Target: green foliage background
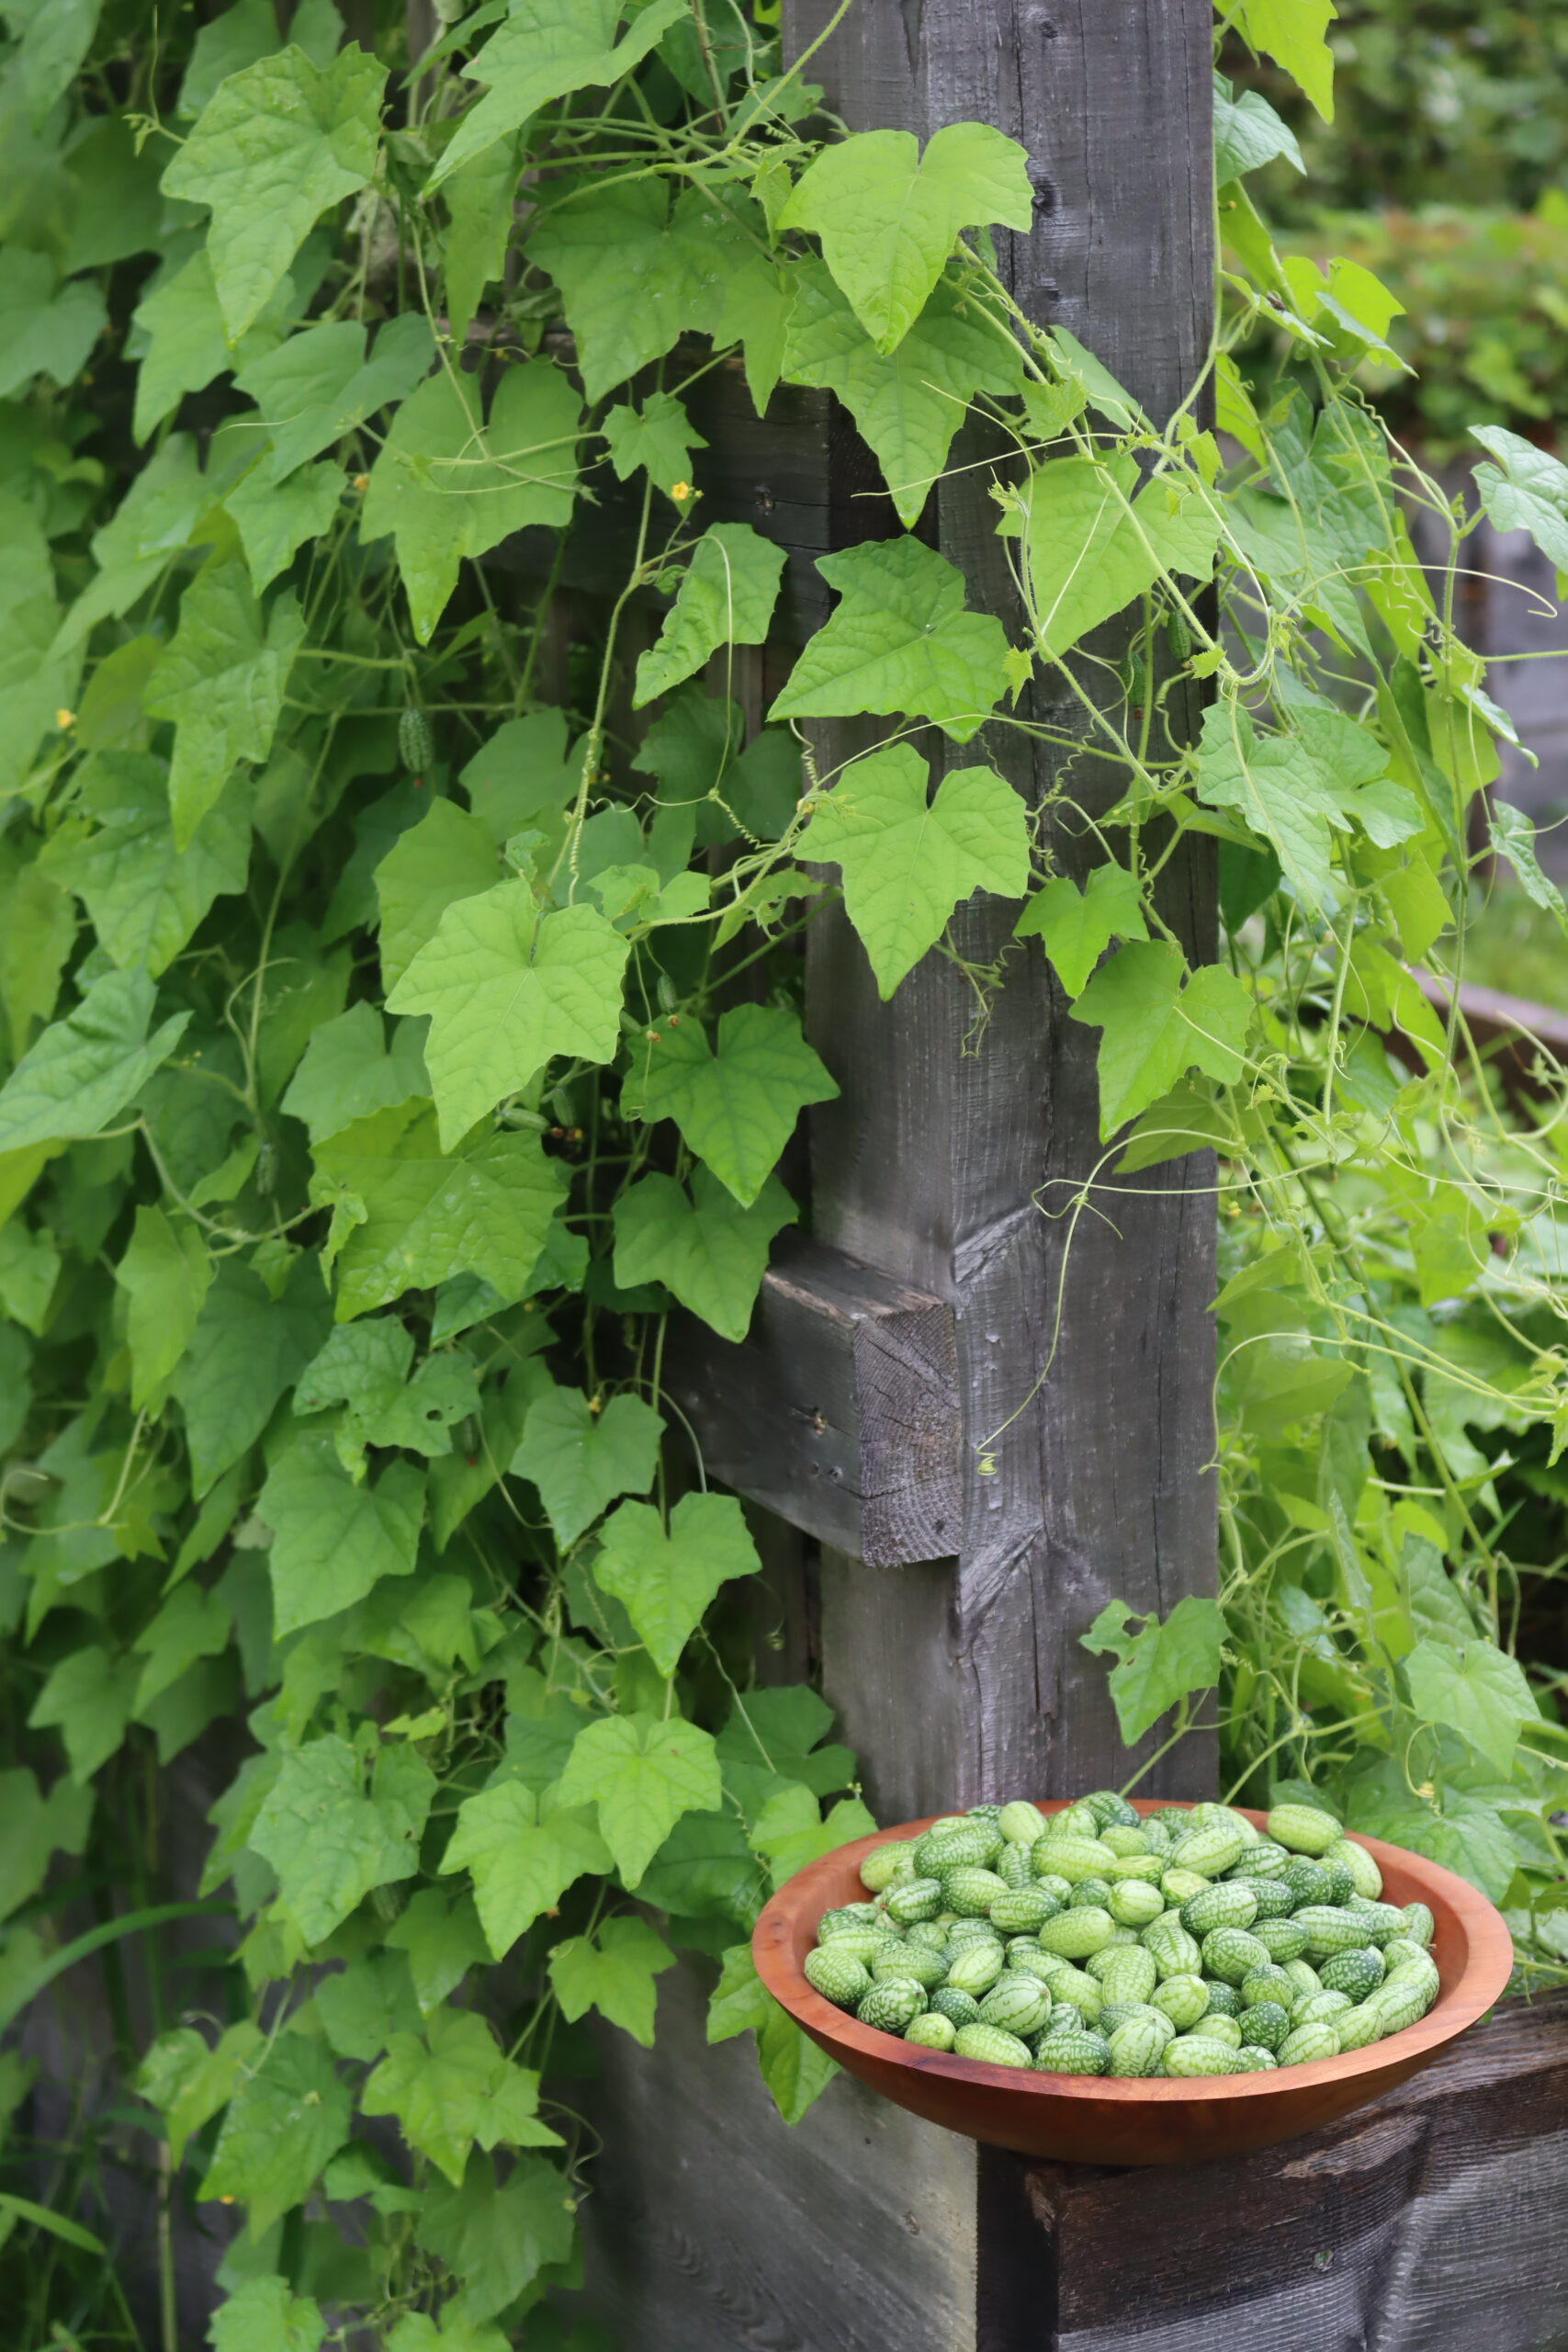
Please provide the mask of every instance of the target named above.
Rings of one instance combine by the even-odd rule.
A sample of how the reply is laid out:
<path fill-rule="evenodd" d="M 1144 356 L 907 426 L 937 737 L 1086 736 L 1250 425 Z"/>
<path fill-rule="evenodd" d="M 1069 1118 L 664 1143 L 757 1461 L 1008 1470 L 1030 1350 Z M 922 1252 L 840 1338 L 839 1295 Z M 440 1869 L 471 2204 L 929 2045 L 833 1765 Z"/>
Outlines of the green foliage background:
<path fill-rule="evenodd" d="M 1561 1731 L 1553 1679 L 1514 1662 L 1516 1471 L 1561 1433 L 1558 1092 L 1521 1115 L 1405 969 L 1461 948 L 1470 808 L 1494 775 L 1495 711 L 1451 621 L 1464 515 L 1437 597 L 1412 557 L 1401 501 L 1442 499 L 1401 460 L 1354 387 L 1391 322 L 1375 277 L 1280 259 L 1240 185 L 1289 133 L 1220 85 L 1225 313 L 1208 379 L 1233 466 L 1196 408 L 1151 420 L 1081 345 L 1020 319 L 992 266 L 989 229 L 1030 223 L 1024 157 L 985 126 L 839 141 L 732 0 L 540 0 L 479 9 L 411 60 L 400 13 L 303 0 L 284 47 L 263 0 L 173 28 L 139 0 L 9 9 L 0 97 L 0 582 L 11 624 L 0 669 L 0 1400 L 10 1765 L 0 1797 L 0 2009 L 27 2016 L 80 1956 L 102 1955 L 120 2086 L 57 2129 L 14 2051 L 0 2287 L 26 2347 L 77 2335 L 175 2345 L 174 2232 L 231 2204 L 215 2352 L 310 2352 L 345 2330 L 400 2352 L 571 2344 L 590 2016 L 644 2042 L 678 1950 L 718 1962 L 712 2038 L 750 2031 L 784 2117 L 802 2115 L 830 2070 L 756 1987 L 744 1939 L 768 1888 L 869 1822 L 816 1694 L 753 1687 L 757 1556 L 738 1503 L 708 1489 L 661 1377 L 671 1308 L 743 1332 L 773 1237 L 801 1213 L 778 1170 L 800 1110 L 834 1091 L 799 1024 L 797 934 L 834 885 L 888 996 L 976 888 L 1021 901 L 1018 955 L 1048 955 L 1074 1017 L 1098 1032 L 1105 1152 L 1066 1214 L 1100 1213 L 1143 1168 L 1217 1146 L 1224 1229 L 1222 1599 L 1141 1626 L 1114 1608 L 1095 1627 L 1129 1739 L 1218 1687 L 1229 1772 L 1248 1795 L 1308 1779 L 1360 1826 L 1439 1854 L 1509 1905 L 1528 1975 L 1562 1956 Z M 747 526 L 705 523 L 690 385 L 733 352 L 760 412 L 779 381 L 832 389 L 874 449 L 905 534 L 823 560 L 837 603 L 760 726 L 742 716 L 743 656 L 770 631 L 783 558 Z M 1005 628 L 912 530 L 970 404 L 1015 443 L 995 491 L 1019 602 Z M 1185 831 L 1218 840 L 1227 955 L 1190 971 L 1153 887 Z M 1568 473 L 1500 435 L 1482 492 L 1553 550 L 1568 526 Z M 1048 841 L 1089 749 L 1124 772 L 1086 890 L 1055 872 Z M 197 1742 L 230 1771 L 200 1890 L 174 1885 L 169 1794 Z M 561 550 L 618 498 L 636 548 L 614 600 L 566 624 Z M 1308 11 L 1250 0 L 1240 30 L 1323 101 L 1327 65 Z M 154 2337 L 114 2260 L 113 2173 L 151 2193 Z M 219 2006 L 193 2004 L 169 1912 L 209 1905 Z M 887 720 L 874 750 L 824 774 L 802 722 L 853 712 Z M 1265 317 L 1302 366 L 1253 399 L 1234 359 Z M 1014 729 L 1061 755 L 1043 808 L 1004 775 Z M 1165 725 L 1177 678 L 1213 696 L 1197 747 Z M 1517 823 L 1497 838 L 1549 918 L 1562 913 Z M 543 569 L 483 560 L 531 530 Z"/>

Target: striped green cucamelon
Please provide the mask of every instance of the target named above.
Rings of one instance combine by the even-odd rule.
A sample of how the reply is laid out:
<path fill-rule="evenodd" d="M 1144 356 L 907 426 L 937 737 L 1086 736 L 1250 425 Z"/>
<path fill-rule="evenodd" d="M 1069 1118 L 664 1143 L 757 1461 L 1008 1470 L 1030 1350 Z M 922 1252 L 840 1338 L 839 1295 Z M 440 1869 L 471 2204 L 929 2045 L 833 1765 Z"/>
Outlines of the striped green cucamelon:
<path fill-rule="evenodd" d="M 1231 1928 L 1218 1928 L 1204 1937 L 1201 1946 L 1202 1973 L 1236 1986 L 1254 1969 L 1270 1957 L 1266 1947 L 1248 1930 Z"/>
<path fill-rule="evenodd" d="M 1142 1829 L 1138 1826 L 1112 1824 L 1100 1829 L 1100 1841 L 1119 1860 L 1132 1858 L 1148 1859 L 1149 1849 Z"/>
<path fill-rule="evenodd" d="M 1004 1950 L 999 1943 L 976 1943 L 963 1946 L 952 1958 L 947 1975 L 948 1984 L 980 1999 L 1002 1973 L 1006 1962 Z"/>
<path fill-rule="evenodd" d="M 1283 1969 L 1273 1963 L 1267 1963 L 1244 1979 L 1240 1987 L 1241 2005 L 1244 2010 L 1262 2001 L 1274 1999 L 1289 2009 L 1302 1995 L 1302 1988 L 1295 1985 Z"/>
<path fill-rule="evenodd" d="M 906 2030 L 904 2038 L 911 2043 L 943 2052 L 952 2052 L 957 2030 L 948 2017 L 937 2011 L 924 2011 L 918 2015 Z"/>
<path fill-rule="evenodd" d="M 942 1883 L 931 1877 L 917 1877 L 891 1886 L 886 1896 L 886 1916 L 899 1927 L 907 1927 L 933 1919 L 943 1906 Z"/>
<path fill-rule="evenodd" d="M 1176 1866 L 1212 1879 L 1221 1875 L 1239 1860 L 1246 1842 L 1237 1827 L 1213 1822 L 1179 1841 L 1171 1859 Z"/>
<path fill-rule="evenodd" d="M 1360 1942 L 1382 1948 L 1393 1939 L 1407 1934 L 1407 1925 L 1404 1912 L 1398 1906 L 1353 1895 L 1346 1909 L 1363 1928 Z"/>
<path fill-rule="evenodd" d="M 1325 1988 L 1318 1993 L 1302 1996 L 1291 2009 L 1291 2020 L 1292 2028 L 1311 2023 L 1332 2022 L 1341 2014 L 1355 2005 L 1348 1994 L 1343 1991 Z"/>
<path fill-rule="evenodd" d="M 1402 1932 L 1412 1940 L 1425 1946 L 1430 1946 L 1435 1931 L 1435 1921 L 1430 1910 L 1424 1903 L 1413 1902 L 1403 1906 L 1403 1917 L 1405 1923 Z"/>
<path fill-rule="evenodd" d="M 1378 2010 L 1370 1998 L 1340 2015 L 1333 2021 L 1340 2051 L 1348 2052 L 1365 2047 L 1382 2037 L 1387 2030 Z"/>
<path fill-rule="evenodd" d="M 1238 2016 L 1244 2005 L 1240 1989 L 1217 1978 L 1206 1979 L 1209 1994 L 1209 2010 L 1213 2013 L 1233 2016 Z"/>
<path fill-rule="evenodd" d="M 916 1844 L 914 1850 L 917 1866 L 922 1873 L 939 1877 L 964 1865 L 987 1866 L 998 1852 L 1002 1842 L 998 1834 L 988 1823 L 964 1823 L 952 1829 L 928 1831 Z"/>
<path fill-rule="evenodd" d="M 1243 1889 L 1252 1897 L 1254 1905 L 1254 1919 L 1286 1917 L 1293 1907 L 1293 1896 L 1291 1889 L 1282 1880 L 1274 1878 L 1247 1878 L 1235 1876 L 1221 1883 L 1223 1888 Z"/>
<path fill-rule="evenodd" d="M 1008 1887 L 1015 1892 L 1035 1887 L 1028 1846 L 1014 1842 L 1005 1842 L 989 1866 L 993 1868 Z"/>
<path fill-rule="evenodd" d="M 981 1999 L 978 2022 L 989 2026 L 997 2026 L 1025 2039 L 1039 2032 L 1047 2023 L 1053 2004 L 1050 1991 L 1037 1980 L 1014 1971 L 1008 1971 Z"/>
<path fill-rule="evenodd" d="M 1153 1954 L 1139 1945 L 1110 1948 L 1091 1956 L 1088 1971 L 1100 1984 L 1106 2001 L 1129 2000 L 1148 2003 L 1157 1984 L 1157 1969 Z"/>
<path fill-rule="evenodd" d="M 1045 1834 L 1045 1820 L 1036 1805 L 1024 1802 L 1011 1802 L 1001 1807 L 996 1825 L 1004 1839 L 1024 1847 L 1031 1847 Z"/>
<path fill-rule="evenodd" d="M 1281 1877 L 1292 1859 L 1289 1850 L 1271 1839 L 1260 1838 L 1246 1849 L 1234 1869 L 1233 1875 L 1251 1881 Z"/>
<path fill-rule="evenodd" d="M 1160 1975 L 1200 1973 L 1201 1955 L 1200 1943 L 1182 1926 L 1177 1913 L 1167 1913 L 1143 1930 L 1141 1941 L 1154 1954 Z"/>
<path fill-rule="evenodd" d="M 808 1982 L 823 1997 L 844 2008 L 853 2008 L 871 1989 L 872 1977 L 864 1963 L 836 1950 L 830 1945 L 819 1946 L 806 1956 L 805 1972 Z"/>
<path fill-rule="evenodd" d="M 926 1988 L 912 1978 L 889 1978 L 874 1983 L 857 2006 L 855 2013 L 860 2022 L 889 2033 L 901 2034 L 915 2017 L 926 2007 Z"/>
<path fill-rule="evenodd" d="M 954 2028 L 977 2022 L 979 2016 L 979 2004 L 976 1998 L 950 1983 L 937 1989 L 931 1998 L 931 2009 L 947 2018 Z"/>
<path fill-rule="evenodd" d="M 1029 2068 L 1035 2063 L 1029 2046 L 1016 2035 L 996 2027 L 976 2023 L 957 2030 L 953 2051 L 958 2056 L 974 2062 L 1015 2068 Z"/>
<path fill-rule="evenodd" d="M 1083 1960 L 1111 1941 L 1116 1924 L 1106 1911 L 1097 1906 L 1069 1909 L 1046 1921 L 1038 1932 L 1042 1950 L 1073 1961 Z"/>
<path fill-rule="evenodd" d="M 870 1962 L 871 1974 L 877 1983 L 907 1975 L 928 1991 L 933 1991 L 946 1980 L 950 1965 L 945 1951 L 933 1951 L 928 1946 L 918 1946 L 907 1941 L 884 1947 Z"/>
<path fill-rule="evenodd" d="M 1152 2005 L 1165 2012 L 1179 2033 L 1190 2030 L 1209 2009 L 1211 1997 L 1210 1989 L 1195 1973 L 1167 1976 L 1147 1997 Z"/>
<path fill-rule="evenodd" d="M 1307 1934 L 1295 1917 L 1258 1918 L 1248 1932 L 1262 1945 L 1269 1959 L 1282 1966 L 1305 1958 L 1308 1947 Z"/>
<path fill-rule="evenodd" d="M 1256 2045 L 1245 2045 L 1234 2054 L 1235 2063 L 1234 2071 L 1239 2073 L 1275 2070 L 1279 2063 L 1274 2054 Z"/>
<path fill-rule="evenodd" d="M 1083 2028 L 1053 2032 L 1050 2029 L 1036 2041 L 1033 2064 L 1040 2071 L 1085 2075 L 1098 2075 L 1106 2073 L 1110 2064 L 1110 2049 L 1104 2038 Z"/>
<path fill-rule="evenodd" d="M 1162 1895 L 1168 1905 L 1176 1909 L 1203 1892 L 1211 1882 L 1200 1873 L 1168 1864 L 1161 1873 L 1158 1883 Z"/>
<path fill-rule="evenodd" d="M 1256 1896 L 1242 1884 L 1233 1882 L 1222 1882 L 1205 1886 L 1204 1890 L 1182 1905 L 1180 1916 L 1183 1926 L 1200 1939 L 1218 1928 L 1249 1928 L 1259 1912 Z"/>
<path fill-rule="evenodd" d="M 1037 1876 L 1047 1870 L 1074 1885 L 1089 1878 L 1102 1878 L 1116 1858 L 1096 1839 L 1074 1836 L 1049 1836 L 1032 1849 L 1032 1861 Z"/>
<path fill-rule="evenodd" d="M 963 1917 L 988 1917 L 992 1903 L 1011 1892 L 996 1872 L 978 1865 L 960 1865 L 944 1872 L 941 1882 L 944 1905 Z"/>
<path fill-rule="evenodd" d="M 1285 1883 L 1293 1891 L 1297 1907 L 1307 1905 L 1322 1905 L 1327 1902 L 1331 1881 L 1328 1871 L 1310 1857 L 1297 1855 L 1292 1857 L 1283 1874 Z"/>
<path fill-rule="evenodd" d="M 1333 2022 L 1323 2021 L 1294 2026 L 1276 2054 L 1281 2065 L 1315 2063 L 1337 2055 L 1340 2048 L 1338 2034 Z"/>
<path fill-rule="evenodd" d="M 1139 1817 L 1134 1807 L 1118 1792 L 1108 1791 L 1095 1791 L 1080 1801 L 1093 1813 L 1102 1832 L 1108 1826 L 1139 1828 Z"/>
<path fill-rule="evenodd" d="M 873 1894 L 880 1893 L 892 1884 L 896 1877 L 913 1875 L 917 1849 L 910 1841 L 893 1840 L 872 1849 L 861 1862 L 859 1871 L 863 1884 Z"/>
<path fill-rule="evenodd" d="M 1242 2039 L 1238 2018 L 1210 2008 L 1189 2030 L 1191 2036 L 1213 2038 L 1232 2048 L 1240 2047 Z"/>
<path fill-rule="evenodd" d="M 992 1902 L 990 1912 L 991 1923 L 1007 1935 L 1036 1932 L 1061 1909 L 1055 1899 L 1032 1882 L 1020 1888 L 1015 1888 Z"/>
<path fill-rule="evenodd" d="M 1334 1954 L 1325 1962 L 1321 1973 L 1324 1988 L 1348 1994 L 1354 2003 L 1361 2001 L 1382 1982 L 1385 1971 L 1384 1958 L 1374 1947 L 1366 1946 Z"/>
<path fill-rule="evenodd" d="M 1314 1856 L 1323 1854 L 1344 1836 L 1341 1826 L 1327 1811 L 1298 1803 L 1287 1803 L 1273 1807 L 1266 1817 L 1269 1838 L 1295 1852 Z"/>
<path fill-rule="evenodd" d="M 1165 1907 L 1164 1900 L 1157 1887 L 1142 1879 L 1125 1879 L 1112 1884 L 1106 1906 L 1114 1921 L 1120 1926 L 1140 1930 L 1160 1917 Z"/>
<path fill-rule="evenodd" d="M 1292 2030 L 1292 2019 L 1286 2009 L 1278 2000 L 1269 1999 L 1255 2004 L 1243 2010 L 1239 2022 L 1241 2042 L 1278 2052 Z"/>
<path fill-rule="evenodd" d="M 1294 1914 L 1294 1923 L 1305 1933 L 1307 1958 L 1314 1960 L 1326 1958 L 1337 1952 L 1359 1948 L 1373 1940 L 1365 1919 L 1357 1914 L 1336 1906 L 1307 1905 Z"/>
<path fill-rule="evenodd" d="M 1145 2077 L 1156 2071 L 1164 2050 L 1175 2036 L 1168 2020 L 1162 2018 L 1157 2025 L 1153 2013 L 1134 2016 L 1117 2027 L 1109 2037 L 1109 2075 L 1122 2077 Z"/>
<path fill-rule="evenodd" d="M 1227 2075 L 1236 2071 L 1236 2052 L 1225 2043 L 1212 2037 L 1194 2035 L 1178 2038 L 1167 2046 L 1162 2056 L 1162 2071 L 1169 2077 L 1184 2079 Z"/>

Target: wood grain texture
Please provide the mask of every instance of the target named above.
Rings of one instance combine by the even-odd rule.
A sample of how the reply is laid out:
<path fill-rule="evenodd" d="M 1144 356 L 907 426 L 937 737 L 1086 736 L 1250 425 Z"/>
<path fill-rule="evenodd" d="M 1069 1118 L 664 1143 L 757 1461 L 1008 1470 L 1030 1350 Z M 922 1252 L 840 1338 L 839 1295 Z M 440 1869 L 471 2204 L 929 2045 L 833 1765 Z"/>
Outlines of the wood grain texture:
<path fill-rule="evenodd" d="M 1223 2341 L 1228 2352 L 1541 2352 L 1568 2339 L 1568 1993 L 1502 2007 L 1412 2079 L 1344 2121 L 1251 2158 L 1149 2173 L 1021 2164 L 1018 2168 L 1052 2257 L 1056 2332 L 1040 2335 L 1041 2352 L 1201 2352 Z"/>
<path fill-rule="evenodd" d="M 582 2218 L 594 2313 L 622 2352 L 975 2352 L 976 2216 L 972 2150 L 842 2080 L 834 2083 L 797 2127 L 783 2124 L 759 2078 L 750 2036 L 710 2049 L 705 2043 L 705 1984 L 713 1970 L 689 1959 L 660 1983 L 656 2046 L 647 2052 L 613 2030 L 599 2035 L 603 2076 L 585 2095 L 591 2119 L 606 2132 Z"/>
<path fill-rule="evenodd" d="M 726 1343 L 693 1317 L 680 1318 L 666 1358 L 667 1385 L 702 1436 L 706 1472 L 819 1539 L 881 1566 L 929 1560 L 950 1548 L 959 1522 L 961 1430 L 953 1317 L 948 1306 L 815 1241 L 794 1236 L 778 1250 L 763 1283 L 750 1333 L 743 1346 Z"/>
<path fill-rule="evenodd" d="M 986 899 L 959 910 L 950 936 L 968 963 L 1003 967 L 985 1021 L 964 974 L 932 956 L 885 1007 L 841 912 L 815 924 L 808 950 L 808 1027 L 842 1094 L 812 1115 L 815 1228 L 833 1244 L 953 1304 L 965 1434 L 963 1524 L 937 1645 L 922 1595 L 919 1639 L 842 1657 L 826 1642 L 826 1679 L 852 1739 L 908 1810 L 1125 1776 L 1102 1671 L 1077 1638 L 1111 1597 L 1164 1613 L 1184 1594 L 1213 1590 L 1215 1540 L 1211 1430 L 1213 1173 L 1196 1160 L 1080 1199 L 1100 1163 L 1093 1033 L 1073 1023 L 1038 948 L 1010 943 L 1014 909 Z M 1023 141 L 1039 200 L 1033 233 L 1000 241 L 1004 271 L 1033 316 L 1067 324 L 1158 414 L 1187 392 L 1205 349 L 1210 294 L 1208 13 L 1194 1 L 1101 0 L 1091 8 L 967 0 L 868 0 L 810 62 L 851 127 L 986 119 Z M 1062 868 L 1080 875 L 1101 855 L 1084 820 L 1120 788 L 1120 773 L 1085 748 L 1066 777 L 1057 756 L 996 724 L 959 754 L 931 731 L 920 744 L 937 769 L 987 756 L 1035 803 L 1066 792 L 1049 831 Z M 1021 619 L 1001 558 L 984 465 L 951 474 L 932 501 L 937 542 L 1016 639 Z M 1198 848 L 1166 868 L 1164 910 L 1196 957 L 1213 953 L 1213 873 Z M 1168 1793 L 1206 1793 L 1213 1760 L 1199 1740 L 1161 1768 Z M 877 1752 L 889 1723 L 919 1724 L 927 1775 Z M 860 721 L 817 733 L 825 774 L 869 740 Z M 826 25 L 828 0 L 799 0 L 784 19 L 797 47 Z M 1073 710 L 1037 702 L 1032 716 L 1073 729 Z M 885 1577 L 865 1614 L 897 1602 Z M 824 1564 L 824 1628 L 839 1572 Z M 954 451 L 963 463 L 983 454 L 970 435 Z"/>

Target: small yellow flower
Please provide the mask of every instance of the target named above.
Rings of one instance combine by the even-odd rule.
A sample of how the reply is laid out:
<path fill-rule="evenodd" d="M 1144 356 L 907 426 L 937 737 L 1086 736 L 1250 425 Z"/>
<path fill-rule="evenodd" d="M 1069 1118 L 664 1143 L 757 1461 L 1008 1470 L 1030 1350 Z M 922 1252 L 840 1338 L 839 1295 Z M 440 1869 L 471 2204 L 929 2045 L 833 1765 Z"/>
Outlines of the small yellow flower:
<path fill-rule="evenodd" d="M 352 477 L 352 487 L 355 493 L 363 495 L 368 488 L 369 479 L 368 474 L 359 473 Z"/>
<path fill-rule="evenodd" d="M 66 731 L 73 728 L 76 723 L 76 714 L 68 708 L 61 707 L 55 711 L 55 724 L 60 730 Z"/>
<path fill-rule="evenodd" d="M 1416 1792 L 1417 1795 L 1426 1800 L 1431 1801 L 1435 1795 L 1435 1785 L 1430 1781 L 1426 1781 L 1418 1785 Z"/>
<path fill-rule="evenodd" d="M 682 481 L 671 484 L 669 494 L 676 503 L 683 503 L 692 497 L 692 486 L 688 481 Z"/>

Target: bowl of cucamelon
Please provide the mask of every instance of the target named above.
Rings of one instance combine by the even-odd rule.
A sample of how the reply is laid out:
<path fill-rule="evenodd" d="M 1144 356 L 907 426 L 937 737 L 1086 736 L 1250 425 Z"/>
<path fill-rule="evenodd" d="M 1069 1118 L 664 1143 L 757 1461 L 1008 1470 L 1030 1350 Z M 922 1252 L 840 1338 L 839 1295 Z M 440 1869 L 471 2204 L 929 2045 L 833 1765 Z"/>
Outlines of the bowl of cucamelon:
<path fill-rule="evenodd" d="M 1009 1802 L 906 1824 L 841 1847 L 793 1876 L 766 1905 L 752 1937 L 756 1966 L 767 1989 L 842 2069 L 903 2108 L 965 2136 L 1034 2156 L 1111 2165 L 1182 2163 L 1253 2152 L 1337 2120 L 1411 2075 L 1493 2006 L 1509 1980 L 1513 1944 L 1500 1914 L 1462 1879 L 1409 1850 L 1348 1833 L 1325 1807 L 1289 1802 L 1269 1811 L 1134 1800 L 1100 1790 L 1077 1800 Z"/>

